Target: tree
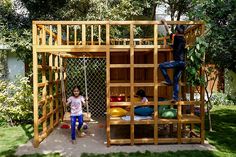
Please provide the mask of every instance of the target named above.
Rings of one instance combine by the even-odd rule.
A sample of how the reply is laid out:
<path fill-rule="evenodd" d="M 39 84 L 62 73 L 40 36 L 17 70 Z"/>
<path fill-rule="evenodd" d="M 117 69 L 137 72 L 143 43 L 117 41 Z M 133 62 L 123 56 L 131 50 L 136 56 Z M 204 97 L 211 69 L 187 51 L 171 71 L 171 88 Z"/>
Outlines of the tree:
<path fill-rule="evenodd" d="M 218 68 L 225 68 L 236 72 L 236 33 L 236 0 L 230 0 L 226 1 L 222 0 L 208 0 L 206 1 L 196 1 L 196 9 L 189 14 L 191 19 L 200 19 L 206 21 L 206 35 L 205 40 L 207 44 L 208 42 L 208 47 L 206 51 L 206 60 L 208 63 L 212 63 L 216 64 Z"/>
<path fill-rule="evenodd" d="M 205 51 L 206 55 L 206 64 L 215 64 L 219 71 L 223 71 L 226 69 L 232 70 L 236 72 L 236 31 L 236 0 L 230 0 L 226 1 L 222 0 L 205 0 L 207 1 L 200 0 L 196 0 L 194 6 L 196 8 L 189 12 L 189 16 L 191 20 L 196 20 L 200 19 L 206 21 L 206 31 L 202 42 L 206 43 Z M 208 99 L 206 105 L 207 103 L 207 108 L 209 124 L 209 130 L 212 131 L 210 111 L 212 105 L 211 101 L 212 91 L 208 92 L 205 88 L 207 95 Z M 205 71 L 205 76 L 209 79 L 209 74 L 212 71 L 211 68 L 207 68 Z M 217 73 L 218 76 L 225 75 Z M 210 78 L 211 80 L 216 78 Z"/>

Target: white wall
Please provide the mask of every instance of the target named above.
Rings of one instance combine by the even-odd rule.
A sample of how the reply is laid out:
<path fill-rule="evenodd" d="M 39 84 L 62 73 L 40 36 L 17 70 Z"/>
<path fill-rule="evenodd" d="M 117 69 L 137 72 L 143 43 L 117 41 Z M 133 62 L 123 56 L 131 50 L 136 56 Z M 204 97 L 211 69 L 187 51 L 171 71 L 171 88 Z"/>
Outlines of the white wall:
<path fill-rule="evenodd" d="M 13 80 L 15 79 L 16 75 L 23 75 L 24 77 L 25 73 L 25 66 L 23 61 L 19 60 L 17 60 L 16 56 L 13 54 L 9 52 L 8 55 L 8 79 Z"/>

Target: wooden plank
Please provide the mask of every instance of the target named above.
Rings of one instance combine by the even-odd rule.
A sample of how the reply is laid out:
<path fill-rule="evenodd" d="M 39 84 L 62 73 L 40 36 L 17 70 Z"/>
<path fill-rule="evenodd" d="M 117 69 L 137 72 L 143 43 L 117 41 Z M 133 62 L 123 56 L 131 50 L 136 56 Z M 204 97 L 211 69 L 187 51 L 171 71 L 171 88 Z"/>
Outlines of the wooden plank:
<path fill-rule="evenodd" d="M 98 25 L 98 44 L 101 45 L 101 25 Z M 110 43 L 109 44 L 106 42 L 106 45 L 110 45 Z M 106 32 L 107 32 L 107 25 L 106 25 Z M 107 38 L 106 38 L 106 41 L 107 41 Z M 109 38 L 110 38 L 110 35 Z M 107 37 L 107 36 L 106 36 Z"/>
<path fill-rule="evenodd" d="M 158 144 L 158 77 L 157 73 L 158 69 L 157 70 L 158 66 L 158 48 L 157 46 L 158 42 L 157 38 L 158 40 L 158 27 L 156 23 L 154 26 L 154 52 L 153 56 L 154 60 L 154 69 L 153 73 L 154 79 L 154 144 Z"/>
<path fill-rule="evenodd" d="M 110 102 L 110 106 L 130 106 L 132 104 L 129 102 Z"/>
<path fill-rule="evenodd" d="M 66 36 L 66 42 L 68 46 L 69 44 L 70 38 L 69 37 L 70 33 L 69 35 L 70 31 L 69 30 L 69 25 L 67 25 L 66 28 L 66 33 L 67 31 Z"/>
<path fill-rule="evenodd" d="M 77 45 L 77 26 L 74 26 L 74 45 Z"/>
<path fill-rule="evenodd" d="M 110 83 L 110 87 L 128 87 L 132 84 L 129 83 Z"/>
<path fill-rule="evenodd" d="M 201 143 L 201 138 L 181 138 L 182 143 Z"/>
<path fill-rule="evenodd" d="M 158 141 L 158 143 L 177 143 L 178 141 L 178 139 L 176 138 L 159 138 Z"/>
<path fill-rule="evenodd" d="M 91 27 L 91 45 L 94 45 L 94 28 L 92 24 Z"/>
<path fill-rule="evenodd" d="M 33 98 L 34 96 L 33 102 L 34 120 L 34 147 L 38 147 L 39 145 L 39 136 L 38 115 L 38 89 L 37 85 L 38 81 L 38 68 L 37 70 L 38 62 L 38 55 L 35 47 L 37 39 L 37 29 L 36 24 L 33 24 L 32 28 L 33 38 L 32 36 L 33 42 Z"/>
<path fill-rule="evenodd" d="M 154 139 L 152 138 L 141 138 L 137 139 L 138 138 L 134 139 L 134 143 L 137 144 L 150 144 L 154 143 Z"/>
<path fill-rule="evenodd" d="M 53 112 L 53 102 L 54 104 L 53 97 L 54 99 L 53 94 L 53 84 L 49 84 L 49 97 L 51 98 L 50 101 L 50 113 Z M 53 80 L 53 73 L 52 68 L 50 68 L 49 71 L 49 82 L 52 82 Z M 49 56 L 49 67 L 51 67 L 53 66 L 53 56 L 51 53 Z M 54 128 L 53 122 L 53 118 L 54 116 L 52 113 L 50 116 L 50 128 Z"/>
<path fill-rule="evenodd" d="M 130 144 L 131 142 L 131 140 L 129 139 L 111 139 L 110 142 L 110 144 Z"/>
<path fill-rule="evenodd" d="M 110 68 L 130 68 L 130 64 L 110 64 Z"/>
<path fill-rule="evenodd" d="M 110 25 L 108 24 L 106 24 L 106 97 L 107 95 L 106 99 L 107 105 L 106 103 L 107 107 L 106 123 L 107 125 L 106 129 L 107 141 L 107 146 L 110 146 L 111 143 L 110 128 L 111 130 L 110 125 L 111 125 L 110 122 L 110 86 L 111 88 L 110 79 L 110 45 L 109 47 L 110 43 Z M 99 34 L 100 36 L 100 31 Z M 99 38 L 100 40 L 100 37 Z"/>
<path fill-rule="evenodd" d="M 58 36 L 57 40 L 57 44 L 60 45 L 62 44 L 62 35 L 61 28 L 61 24 L 58 24 L 57 27 L 57 38 Z"/>
<path fill-rule="evenodd" d="M 201 123 L 201 121 L 200 117 L 194 115 L 188 114 L 183 114 L 181 118 L 181 123 Z"/>
<path fill-rule="evenodd" d="M 84 24 L 82 24 L 82 45 L 86 45 L 86 25 Z"/>
<path fill-rule="evenodd" d="M 55 90 L 57 96 L 59 93 L 59 89 L 58 91 L 59 85 L 58 86 L 59 82 L 59 78 L 58 71 L 55 71 L 55 75 L 54 73 L 55 77 L 54 78 L 56 79 L 54 80 L 58 82 L 54 85 L 56 85 L 55 88 L 56 86 Z M 54 66 L 58 69 L 59 69 L 58 62 L 58 56 L 55 56 L 54 61 Z M 56 114 L 56 122 L 59 122 L 59 111 L 57 111 Z M 59 103 L 58 99 L 55 99 L 56 108 L 59 108 Z"/>
<path fill-rule="evenodd" d="M 153 64 L 134 64 L 134 68 L 155 68 L 155 65 Z M 157 64 L 157 66 L 158 66 L 158 65 Z"/>
<path fill-rule="evenodd" d="M 137 120 L 139 121 L 135 120 L 134 119 L 134 124 L 137 125 L 148 125 L 152 124 L 153 125 L 154 124 L 154 120 Z M 137 129 L 136 131 L 138 131 Z"/>
<path fill-rule="evenodd" d="M 47 111 L 47 98 L 46 100 L 47 95 L 47 84 L 44 82 L 46 82 L 46 69 L 43 68 L 42 71 L 42 82 L 45 83 L 44 87 L 43 86 L 42 98 L 45 99 L 45 101 L 43 105 L 43 111 L 42 113 L 43 117 L 46 117 Z M 44 68 L 46 65 L 46 54 L 44 53 L 42 53 L 42 64 Z M 47 123 L 46 119 L 43 123 L 43 131 L 46 132 L 47 130 Z M 44 38 L 43 40 L 45 40 Z"/>
<path fill-rule="evenodd" d="M 119 119 L 110 119 L 109 122 L 110 120 L 109 124 L 112 125 L 130 125 L 130 121 L 123 120 Z"/>
<path fill-rule="evenodd" d="M 154 85 L 154 83 L 133 83 L 133 86 L 138 87 L 153 87 Z"/>
<path fill-rule="evenodd" d="M 180 104 L 178 104 L 177 107 L 177 118 L 178 122 L 177 127 L 177 132 L 178 144 L 182 143 L 181 142 L 181 123 L 182 113 L 182 109 Z"/>
<path fill-rule="evenodd" d="M 158 118 L 158 124 L 177 124 L 178 122 L 178 120 L 176 119 L 170 119 Z"/>
<path fill-rule="evenodd" d="M 134 25 L 132 24 L 130 24 L 130 93 L 131 103 L 130 114 L 131 118 L 130 125 L 130 135 L 131 145 L 134 145 L 134 130 L 135 132 L 134 127 L 134 103 L 133 105 L 134 101 L 134 44 L 133 46 L 134 42 Z"/>

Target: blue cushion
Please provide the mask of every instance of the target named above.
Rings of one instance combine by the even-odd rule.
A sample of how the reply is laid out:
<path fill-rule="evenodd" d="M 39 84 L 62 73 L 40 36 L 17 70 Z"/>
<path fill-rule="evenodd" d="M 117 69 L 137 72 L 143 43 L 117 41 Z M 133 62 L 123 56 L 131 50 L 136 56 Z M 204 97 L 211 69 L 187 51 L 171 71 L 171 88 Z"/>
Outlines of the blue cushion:
<path fill-rule="evenodd" d="M 137 107 L 134 109 L 134 113 L 137 115 L 144 116 L 148 116 L 152 115 L 153 111 L 154 112 L 153 108 L 149 107 Z"/>

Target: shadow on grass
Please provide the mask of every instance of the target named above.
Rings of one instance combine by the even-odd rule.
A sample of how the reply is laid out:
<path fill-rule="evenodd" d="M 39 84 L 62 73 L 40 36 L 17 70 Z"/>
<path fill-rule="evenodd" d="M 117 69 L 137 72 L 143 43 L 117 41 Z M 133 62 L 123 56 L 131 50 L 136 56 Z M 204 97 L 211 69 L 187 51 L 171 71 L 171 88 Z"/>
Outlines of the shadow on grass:
<path fill-rule="evenodd" d="M 119 153 L 101 154 L 87 154 L 85 153 L 80 156 L 83 157 L 219 157 L 221 156 L 216 153 L 211 151 L 204 151 L 193 150 L 189 151 L 185 151 L 169 152 L 159 153 L 147 151 L 143 153 L 139 152 L 129 153 L 122 153 L 124 152 Z"/>
<path fill-rule="evenodd" d="M 216 109 L 218 110 L 213 111 L 212 114 L 212 120 L 213 132 L 206 132 L 206 136 L 210 143 L 214 145 L 219 151 L 227 153 L 236 153 L 236 135 L 236 106 L 232 108 L 222 107 Z M 206 125 L 207 127 L 207 122 Z"/>
<path fill-rule="evenodd" d="M 24 131 L 29 140 L 33 138 L 34 131 L 33 126 L 32 124 L 21 124 L 21 127 Z"/>

